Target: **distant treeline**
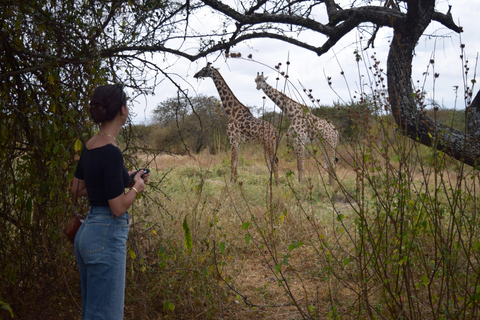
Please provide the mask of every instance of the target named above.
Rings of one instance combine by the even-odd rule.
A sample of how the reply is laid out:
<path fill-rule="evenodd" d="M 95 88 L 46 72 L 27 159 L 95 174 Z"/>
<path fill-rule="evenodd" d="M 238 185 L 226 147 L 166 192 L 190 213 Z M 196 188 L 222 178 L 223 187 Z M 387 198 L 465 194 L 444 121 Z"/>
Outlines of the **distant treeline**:
<path fill-rule="evenodd" d="M 137 136 L 147 142 L 151 147 L 169 152 L 183 154 L 189 152 L 198 153 L 206 148 L 213 154 L 219 151 L 229 150 L 226 129 L 228 122 L 228 118 L 223 109 L 219 100 L 212 96 L 198 96 L 190 98 L 171 98 L 159 104 L 154 113 L 154 118 L 150 124 L 137 126 L 136 130 Z M 341 143 L 345 143 L 358 136 L 375 125 L 377 118 L 389 118 L 392 114 L 376 112 L 369 104 L 352 103 L 348 104 L 335 103 L 334 106 L 328 106 L 310 107 L 312 113 L 318 117 L 332 122 L 340 132 Z M 427 115 L 462 132 L 465 128 L 465 110 L 440 109 L 436 111 L 432 110 L 426 110 Z M 288 117 L 277 112 L 267 112 L 258 117 L 274 124 L 283 140 L 290 123 Z"/>

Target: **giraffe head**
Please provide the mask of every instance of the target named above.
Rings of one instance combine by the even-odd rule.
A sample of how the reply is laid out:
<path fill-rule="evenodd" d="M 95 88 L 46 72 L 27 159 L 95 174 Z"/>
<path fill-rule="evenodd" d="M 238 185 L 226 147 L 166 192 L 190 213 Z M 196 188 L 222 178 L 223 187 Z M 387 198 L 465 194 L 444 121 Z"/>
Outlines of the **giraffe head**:
<path fill-rule="evenodd" d="M 211 64 L 212 63 L 207 63 L 207 66 L 203 68 L 194 75 L 194 78 L 201 78 L 212 77 L 214 74 L 215 70 Z"/>
<path fill-rule="evenodd" d="M 266 79 L 269 77 L 264 77 L 263 72 L 260 75 L 257 71 L 257 77 L 256 75 L 255 81 L 257 85 L 257 90 L 259 90 L 265 88 L 266 83 Z"/>

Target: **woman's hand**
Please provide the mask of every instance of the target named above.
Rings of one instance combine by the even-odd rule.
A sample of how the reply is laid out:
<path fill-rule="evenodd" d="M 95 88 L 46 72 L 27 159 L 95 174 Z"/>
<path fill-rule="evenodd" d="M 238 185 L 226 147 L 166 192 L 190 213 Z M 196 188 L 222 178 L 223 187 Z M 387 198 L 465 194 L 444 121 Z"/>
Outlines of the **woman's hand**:
<path fill-rule="evenodd" d="M 145 181 L 149 181 L 147 180 L 144 179 L 149 175 L 147 174 L 145 175 L 143 179 L 142 176 L 142 175 L 144 171 L 142 168 L 134 177 L 134 183 L 132 187 L 132 189 L 135 188 L 135 192 L 136 191 L 140 193 L 143 192 L 145 185 Z"/>
<path fill-rule="evenodd" d="M 143 170 L 139 171 L 137 175 L 136 176 L 138 176 L 141 180 L 142 178 L 144 182 L 148 182 L 148 178 L 149 172 L 144 175 L 143 172 L 144 174 L 144 170 L 142 169 Z M 136 178 L 138 177 L 134 177 Z"/>
<path fill-rule="evenodd" d="M 147 173 L 142 180 L 141 176 L 145 170 L 140 170 L 134 177 L 134 181 L 132 186 L 128 186 L 131 188 L 127 193 L 121 195 L 116 198 L 109 200 L 109 205 L 111 209 L 115 216 L 119 216 L 126 212 L 135 200 L 137 196 L 137 194 L 143 192 L 145 187 L 145 183 L 149 179 L 145 179 L 148 175 Z M 131 174 L 137 171 L 133 171 L 128 173 Z"/>
<path fill-rule="evenodd" d="M 139 171 L 135 170 L 133 171 L 129 171 L 128 173 L 130 178 L 133 174 L 135 174 L 134 181 L 128 183 L 127 188 L 132 188 L 134 186 L 135 182 L 136 176 L 140 176 L 141 177 L 144 171 L 144 170 Z M 144 183 L 145 182 L 147 182 L 149 180 L 145 178 L 147 178 L 149 173 L 148 173 L 143 176 Z"/>

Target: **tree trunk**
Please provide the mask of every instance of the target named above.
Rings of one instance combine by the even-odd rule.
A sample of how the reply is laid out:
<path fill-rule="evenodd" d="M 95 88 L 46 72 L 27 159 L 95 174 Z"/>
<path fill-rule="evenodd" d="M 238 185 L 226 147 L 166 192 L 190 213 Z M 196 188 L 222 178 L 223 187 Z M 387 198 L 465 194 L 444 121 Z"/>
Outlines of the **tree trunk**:
<path fill-rule="evenodd" d="M 431 21 L 435 6 L 435 0 L 408 1 L 407 20 L 393 20 L 394 35 L 387 60 L 387 75 L 388 89 L 393 116 L 403 134 L 422 144 L 435 147 L 456 159 L 475 167 L 480 156 L 480 139 L 476 139 L 473 130 L 474 125 L 470 125 L 471 129 L 465 133 L 442 124 L 424 115 L 417 107 L 411 82 L 411 74 L 413 54 L 417 42 Z M 477 108 L 469 114 L 474 115 L 479 112 Z M 479 122 L 471 119 L 470 123 Z"/>
<path fill-rule="evenodd" d="M 466 110 L 467 124 L 466 122 L 467 133 L 471 134 L 478 138 L 480 138 L 480 91 L 478 91 L 476 96 L 472 102 L 470 106 L 469 105 Z"/>

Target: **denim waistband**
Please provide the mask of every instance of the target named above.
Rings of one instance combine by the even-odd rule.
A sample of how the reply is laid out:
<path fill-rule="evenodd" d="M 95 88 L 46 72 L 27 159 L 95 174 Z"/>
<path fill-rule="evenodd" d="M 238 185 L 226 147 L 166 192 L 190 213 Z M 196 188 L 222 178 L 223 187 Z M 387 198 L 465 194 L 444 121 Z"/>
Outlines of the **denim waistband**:
<path fill-rule="evenodd" d="M 110 207 L 98 206 L 90 206 L 90 210 L 88 216 L 88 217 L 101 216 L 108 216 L 112 217 L 112 216 L 118 219 L 128 219 L 129 217 L 128 211 L 127 211 L 122 215 L 118 217 L 115 216 L 111 210 Z"/>
<path fill-rule="evenodd" d="M 90 213 L 96 213 L 103 214 L 101 213 L 113 214 L 110 208 L 111 207 L 99 206 L 90 206 Z"/>

